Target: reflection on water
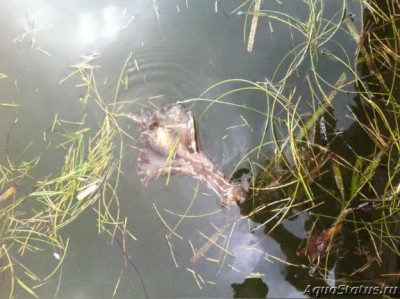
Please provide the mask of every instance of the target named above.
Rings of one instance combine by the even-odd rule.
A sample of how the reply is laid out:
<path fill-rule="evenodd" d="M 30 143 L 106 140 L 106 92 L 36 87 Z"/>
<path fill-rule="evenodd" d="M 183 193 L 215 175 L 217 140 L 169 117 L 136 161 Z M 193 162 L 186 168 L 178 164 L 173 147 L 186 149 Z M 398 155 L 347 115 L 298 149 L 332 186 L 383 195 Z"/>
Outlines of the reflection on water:
<path fill-rule="evenodd" d="M 268 286 L 263 282 L 261 278 L 246 278 L 244 282 L 240 284 L 236 283 L 232 284 L 232 289 L 233 287 L 234 294 L 233 298 L 266 298 L 268 294 Z"/>
<path fill-rule="evenodd" d="M 0 72 L 8 75 L 8 80 L 0 80 L 1 102 L 18 103 L 18 108 L 0 107 L 0 118 L 4 129 L 0 133 L 1 161 L 5 161 L 6 132 L 16 117 L 20 119 L 9 140 L 9 149 L 13 159 L 26 160 L 46 150 L 40 166 L 31 174 L 33 179 L 21 187 L 27 192 L 33 183 L 60 169 L 65 153 L 57 145 L 62 142 L 55 137 L 42 137 L 53 126 L 55 114 L 67 122 L 79 122 L 84 116 L 87 127 L 96 128 L 105 115 L 95 103 L 95 96 L 91 97 L 85 107 L 79 100 L 87 90 L 75 77 L 59 84 L 71 71 L 70 66 L 82 62 L 81 56 L 100 53 L 95 63 L 96 84 L 105 103 L 112 103 L 117 84 L 123 83 L 117 101 L 129 101 L 125 113 L 138 113 L 140 106 L 158 107 L 180 100 L 195 98 L 216 82 L 230 78 L 243 78 L 260 82 L 272 77 L 284 54 L 289 52 L 301 38 L 281 23 L 260 17 L 253 53 L 248 53 L 242 35 L 245 18 L 239 14 L 229 14 L 244 1 L 123 1 L 111 4 L 107 1 L 65 1 L 61 3 L 44 1 L 1 2 L 0 28 L 2 33 Z M 127 144 L 118 192 L 121 211 L 138 240 L 123 245 L 139 271 L 150 297 L 197 297 L 302 296 L 302 288 L 309 280 L 308 269 L 294 269 L 274 258 L 285 260 L 294 258 L 297 247 L 301 242 L 303 230 L 298 231 L 303 218 L 285 222 L 292 230 L 279 227 L 269 237 L 261 230 L 250 233 L 251 220 L 239 219 L 238 208 L 221 209 L 215 195 L 189 178 L 171 178 L 167 187 L 162 179 L 147 188 L 142 187 L 136 172 L 138 152 L 130 150 Z M 68 253 L 63 264 L 60 282 L 55 279 L 38 291 L 39 296 L 82 297 L 111 297 L 118 281 L 117 297 L 143 298 L 144 294 L 137 271 L 127 261 L 109 236 L 97 231 L 95 215 L 90 210 L 63 231 L 64 236 L 70 240 Z M 251 148 L 258 145 L 264 130 L 264 118 L 246 111 L 217 105 L 199 119 L 199 134 L 205 149 L 225 173 L 230 173 L 240 158 Z M 270 10 L 284 10 L 299 19 L 307 19 L 307 8 L 299 1 L 270 1 L 262 4 Z M 226 250 L 213 246 L 195 263 L 190 261 L 194 253 L 233 218 L 237 221 L 228 228 L 220 240 Z M 251 92 L 232 96 L 232 102 L 265 111 L 267 106 L 265 97 Z M 343 70 L 336 62 L 323 57 L 319 67 L 324 78 L 332 83 Z M 309 66 L 300 67 L 292 85 L 307 84 L 305 75 Z M 124 128 L 137 138 L 128 144 L 137 147 L 139 128 L 126 123 Z M 328 2 L 325 13 L 334 17 L 340 6 Z M 130 52 L 134 55 L 120 81 L 121 69 Z M 49 264 L 57 263 L 52 251 L 42 253 Z M 217 98 L 224 90 L 217 87 L 207 97 Z M 205 106 L 193 106 L 194 116 L 200 116 Z M 337 110 L 342 112 L 350 100 L 344 97 Z M 47 267 L 38 267 L 37 275 L 45 278 Z M 342 41 L 344 46 L 355 50 L 349 38 Z M 298 90 L 304 89 L 304 98 L 312 98 L 303 85 L 299 85 Z M 0 295 L 6 296 L 10 290 L 1 287 Z M 259 278 L 247 278 L 253 273 L 263 273 Z M 346 119 L 339 119 L 339 126 L 346 127 Z M 305 101 L 301 108 L 306 112 L 310 103 Z M 337 50 L 333 44 L 326 47 L 333 52 Z M 27 296 L 21 288 L 16 295 Z M 27 255 L 26 259 L 35 262 L 35 257 Z M 356 5 L 349 4 L 348 9 L 356 10 Z"/>

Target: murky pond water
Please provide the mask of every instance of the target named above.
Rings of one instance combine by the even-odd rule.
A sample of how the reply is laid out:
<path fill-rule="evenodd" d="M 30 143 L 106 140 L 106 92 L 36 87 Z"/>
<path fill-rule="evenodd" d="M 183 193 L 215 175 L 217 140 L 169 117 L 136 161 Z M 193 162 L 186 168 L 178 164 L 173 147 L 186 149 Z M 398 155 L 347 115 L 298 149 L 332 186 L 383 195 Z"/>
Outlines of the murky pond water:
<path fill-rule="evenodd" d="M 276 83 L 284 77 L 289 63 L 297 53 L 294 49 L 307 40 L 288 25 L 273 18 L 281 12 L 301 21 L 309 19 L 309 8 L 304 1 L 263 1 L 262 9 L 270 11 L 270 17 L 260 17 L 252 53 L 247 51 L 247 41 L 252 15 L 245 16 L 248 4 L 235 11 L 244 1 L 138 1 L 24 1 L 0 3 L 1 52 L 0 73 L 9 76 L 0 81 L 0 117 L 3 130 L 0 131 L 0 155 L 2 164 L 7 165 L 7 156 L 17 164 L 30 160 L 42 154 L 40 162 L 20 183 L 20 193 L 29 193 L 34 184 L 61 170 L 68 148 L 57 146 L 66 140 L 51 132 L 56 118 L 61 124 L 58 131 L 88 128 L 92 137 L 101 125 L 105 114 L 96 102 L 96 95 L 85 99 L 87 88 L 77 76 L 67 77 L 76 65 L 92 57 L 94 80 L 105 104 L 113 103 L 117 85 L 122 86 L 115 100 L 123 104 L 118 112 L 138 114 L 142 107 L 151 108 L 198 97 L 211 86 L 221 81 L 236 78 L 252 81 Z M 241 215 L 238 207 L 223 208 L 214 193 L 187 177 L 171 177 L 166 187 L 166 179 L 151 182 L 147 188 L 143 187 L 137 174 L 139 128 L 127 119 L 119 118 L 120 126 L 134 137 L 122 145 L 123 152 L 121 172 L 109 179 L 114 183 L 118 178 L 119 218 L 138 240 L 126 239 L 126 244 L 119 243 L 97 227 L 97 215 L 91 207 L 61 231 L 63 238 L 69 240 L 62 267 L 48 283 L 35 290 L 39 296 L 106 298 L 113 296 L 127 298 L 160 297 L 231 297 L 236 296 L 302 297 L 305 285 L 311 280 L 307 259 L 296 261 L 305 267 L 288 266 L 299 247 L 299 240 L 306 238 L 305 215 L 286 221 L 269 236 L 261 229 L 250 231 L 261 224 L 244 219 L 233 225 L 226 224 Z M 201 145 L 229 177 L 235 169 L 246 166 L 236 164 L 253 148 L 259 145 L 265 129 L 265 117 L 242 107 L 266 111 L 269 106 L 265 94 L 249 90 L 226 97 L 238 107 L 216 104 L 203 114 L 207 103 L 199 101 L 192 106 Z M 348 33 L 333 26 L 352 13 L 354 28 L 361 28 L 362 8 L 358 1 L 316 1 L 321 15 L 315 17 L 331 21 L 323 24 L 331 27 L 336 37 L 319 50 L 333 55 L 321 55 L 315 67 L 322 78 L 333 86 L 343 72 L 350 76 L 353 72 L 332 56 L 349 59 L 349 65 L 354 65 L 354 55 L 346 58 L 345 53 L 355 53 L 357 45 Z M 283 94 L 295 88 L 302 98 L 298 110 L 305 115 L 316 102 L 308 86 L 310 62 L 306 61 L 296 68 Z M 48 247 L 43 252 L 26 254 L 18 259 L 33 268 L 37 276 L 43 279 L 58 262 L 53 250 Z M 348 105 L 352 103 L 352 95 L 341 93 L 335 101 L 334 107 L 339 129 L 347 129 L 352 123 L 346 115 Z M 192 247 L 200 249 L 220 228 L 226 239 L 194 261 Z M 230 82 L 214 87 L 203 96 L 207 99 L 214 99 L 238 85 Z M 8 296 L 11 290 L 7 273 L 0 291 L 1 296 Z M 29 294 L 16 282 L 15 296 L 24 297 Z M 27 278 L 24 282 L 32 286 L 41 282 Z M 113 205 L 111 213 L 117 214 L 117 208 Z M 287 52 L 291 58 L 283 61 Z M 353 85 L 346 88 L 351 92 Z"/>

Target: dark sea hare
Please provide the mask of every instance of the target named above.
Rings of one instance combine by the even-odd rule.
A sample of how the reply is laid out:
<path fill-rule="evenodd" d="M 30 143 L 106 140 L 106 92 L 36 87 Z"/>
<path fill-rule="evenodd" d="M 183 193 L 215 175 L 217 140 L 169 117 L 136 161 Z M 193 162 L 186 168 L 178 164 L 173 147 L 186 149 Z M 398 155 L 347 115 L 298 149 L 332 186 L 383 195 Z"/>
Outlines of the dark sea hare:
<path fill-rule="evenodd" d="M 223 204 L 228 205 L 244 200 L 247 193 L 244 187 L 230 182 L 221 170 L 209 157 L 200 146 L 197 138 L 195 126 L 192 114 L 183 104 L 174 104 L 162 108 L 156 111 L 142 111 L 141 116 L 134 116 L 130 118 L 141 125 L 141 142 L 143 146 L 143 150 L 138 160 L 138 175 L 145 186 L 150 180 L 155 179 L 163 175 L 185 175 L 198 180 L 217 194 Z"/>

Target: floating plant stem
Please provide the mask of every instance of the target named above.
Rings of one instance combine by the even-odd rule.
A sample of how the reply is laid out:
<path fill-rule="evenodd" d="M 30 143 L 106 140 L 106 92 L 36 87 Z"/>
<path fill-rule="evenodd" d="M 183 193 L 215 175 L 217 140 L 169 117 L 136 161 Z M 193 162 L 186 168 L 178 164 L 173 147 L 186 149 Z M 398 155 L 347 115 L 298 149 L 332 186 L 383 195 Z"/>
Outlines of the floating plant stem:
<path fill-rule="evenodd" d="M 258 22 L 258 16 L 260 9 L 261 4 L 261 0 L 255 0 L 253 14 L 251 25 L 251 27 L 248 40 L 247 49 L 248 52 L 252 52 L 254 44 L 255 36 L 256 31 Z"/>

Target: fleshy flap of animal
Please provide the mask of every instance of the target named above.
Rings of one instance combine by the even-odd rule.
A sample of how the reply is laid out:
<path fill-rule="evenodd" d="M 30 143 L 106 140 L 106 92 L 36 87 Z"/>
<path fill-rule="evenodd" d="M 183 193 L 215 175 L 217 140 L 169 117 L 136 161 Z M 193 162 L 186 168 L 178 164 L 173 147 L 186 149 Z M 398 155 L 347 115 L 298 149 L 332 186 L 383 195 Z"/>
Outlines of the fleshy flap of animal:
<path fill-rule="evenodd" d="M 218 195 L 223 203 L 231 203 L 237 200 L 242 200 L 245 193 L 243 186 L 231 184 L 217 165 L 211 161 L 207 154 L 203 151 L 198 143 L 193 117 L 191 111 L 181 104 L 176 104 L 162 107 L 156 111 L 142 111 L 141 116 L 132 116 L 130 118 L 141 125 L 141 141 L 143 146 L 143 150 L 138 160 L 138 174 L 144 186 L 151 180 L 163 175 L 186 175 L 199 180 Z"/>
<path fill-rule="evenodd" d="M 139 168 L 138 173 L 143 184 L 146 186 L 149 180 L 157 178 L 162 175 L 173 174 L 188 174 L 183 168 L 188 165 L 185 163 L 184 158 L 198 150 L 194 123 L 192 113 L 184 106 L 180 104 L 166 106 L 154 112 L 148 111 L 142 111 L 141 118 L 138 118 L 141 125 L 141 141 L 144 147 L 143 151 L 139 159 Z"/>

